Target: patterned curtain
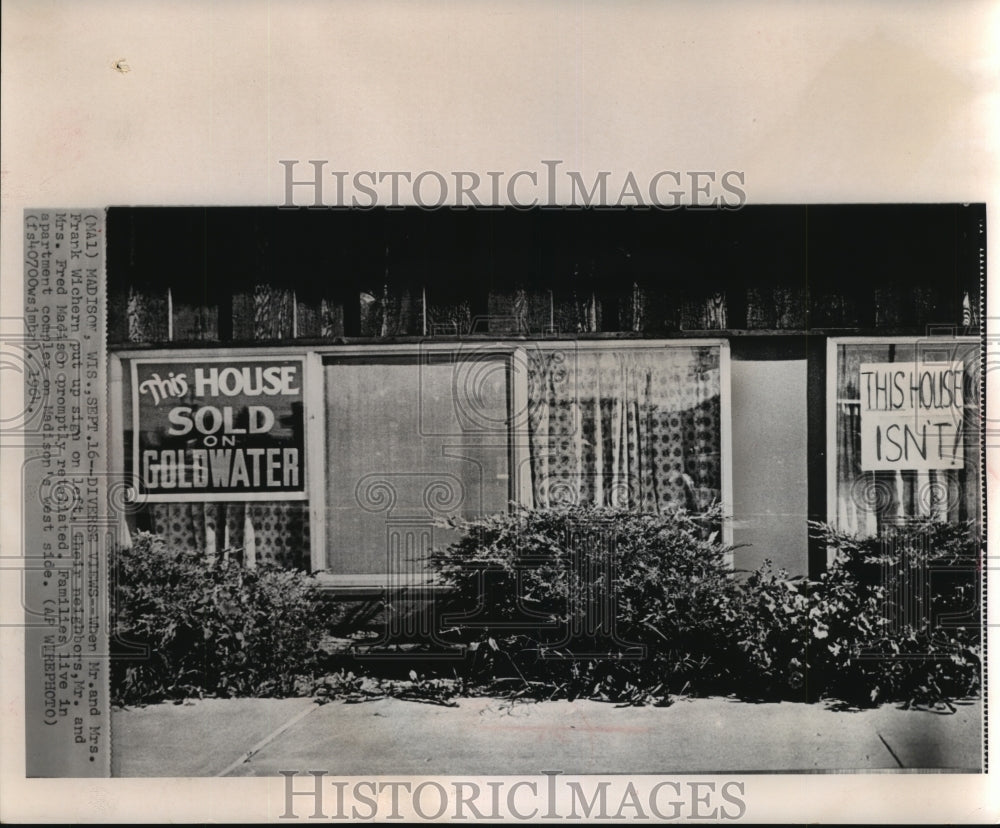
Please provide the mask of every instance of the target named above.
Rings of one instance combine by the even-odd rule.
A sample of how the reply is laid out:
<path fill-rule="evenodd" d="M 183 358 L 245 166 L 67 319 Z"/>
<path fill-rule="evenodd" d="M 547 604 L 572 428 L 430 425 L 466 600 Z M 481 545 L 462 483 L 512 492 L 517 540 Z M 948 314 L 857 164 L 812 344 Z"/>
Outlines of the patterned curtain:
<path fill-rule="evenodd" d="M 953 358 L 965 364 L 964 389 L 965 464 L 963 469 L 918 471 L 861 471 L 861 394 L 859 384 L 860 364 L 870 362 L 914 362 L 915 350 L 913 345 L 840 345 L 837 359 L 836 444 L 837 480 L 835 522 L 842 531 L 869 536 L 880 534 L 884 526 L 895 525 L 909 518 L 930 518 L 952 522 L 977 520 L 979 516 L 980 467 L 979 456 L 979 368 L 976 347 L 972 346 L 966 352 L 960 347 Z"/>
<path fill-rule="evenodd" d="M 244 503 L 158 503 L 149 505 L 150 529 L 174 547 L 192 549 L 211 559 L 222 555 L 233 555 L 252 568 L 258 563 L 271 563 L 291 568 L 309 568 L 309 529 L 307 501 L 277 501 Z"/>
<path fill-rule="evenodd" d="M 622 349 L 617 351 L 535 350 L 528 356 L 530 458 L 534 506 L 543 508 L 571 504 L 604 505 L 657 513 L 681 506 L 697 511 L 720 499 L 721 486 L 719 350 L 712 347 L 672 347 L 652 349 Z"/>

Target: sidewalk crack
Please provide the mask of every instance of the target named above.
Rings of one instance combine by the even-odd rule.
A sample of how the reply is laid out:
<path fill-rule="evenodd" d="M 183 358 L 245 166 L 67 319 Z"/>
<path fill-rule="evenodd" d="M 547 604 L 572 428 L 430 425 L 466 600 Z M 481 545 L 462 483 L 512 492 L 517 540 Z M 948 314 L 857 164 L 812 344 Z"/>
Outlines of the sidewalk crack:
<path fill-rule="evenodd" d="M 878 737 L 889 752 L 897 764 L 899 768 L 905 768 L 905 765 L 901 761 L 895 752 L 883 736 L 879 733 L 877 733 Z"/>
<path fill-rule="evenodd" d="M 299 721 L 317 709 L 320 706 L 314 703 L 288 720 L 259 741 L 237 759 L 231 763 L 224 769 L 216 774 L 217 777 L 224 777 L 243 764 L 247 762 L 275 739 Z"/>

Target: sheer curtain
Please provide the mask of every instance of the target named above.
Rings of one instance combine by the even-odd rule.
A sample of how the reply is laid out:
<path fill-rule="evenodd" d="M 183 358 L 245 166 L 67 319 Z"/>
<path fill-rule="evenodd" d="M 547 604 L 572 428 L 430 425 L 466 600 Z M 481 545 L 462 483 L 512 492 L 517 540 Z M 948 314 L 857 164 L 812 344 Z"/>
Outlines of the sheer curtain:
<path fill-rule="evenodd" d="M 718 347 L 687 347 L 580 349 L 571 347 L 558 350 L 538 349 L 528 352 L 530 463 L 534 506 L 541 508 L 572 504 L 613 506 L 655 513 L 679 506 L 698 510 L 721 498 L 720 407 L 720 361 Z"/>
<path fill-rule="evenodd" d="M 839 345 L 837 357 L 836 441 L 836 523 L 841 530 L 862 535 L 878 535 L 884 526 L 897 524 L 909 518 L 929 518 L 952 522 L 978 519 L 980 483 L 979 438 L 979 366 L 976 346 L 957 346 L 953 341 L 949 347 L 955 352 L 948 358 L 964 362 L 964 443 L 965 463 L 963 469 L 918 471 L 861 471 L 861 397 L 859 385 L 859 365 L 868 362 L 913 362 L 917 356 L 914 344 L 863 344 Z"/>

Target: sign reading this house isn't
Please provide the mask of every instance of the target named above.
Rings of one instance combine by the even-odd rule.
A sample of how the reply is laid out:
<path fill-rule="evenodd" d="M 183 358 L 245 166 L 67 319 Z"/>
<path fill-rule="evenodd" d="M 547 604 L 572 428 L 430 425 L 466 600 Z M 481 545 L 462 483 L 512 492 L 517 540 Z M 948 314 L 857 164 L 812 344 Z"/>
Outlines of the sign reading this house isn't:
<path fill-rule="evenodd" d="M 133 436 L 133 467 L 143 496 L 152 501 L 276 500 L 305 498 L 303 387 L 303 360 L 292 358 L 256 358 L 252 359 L 180 358 L 173 360 L 137 360 L 132 363 Z"/>
<path fill-rule="evenodd" d="M 861 467 L 863 471 L 956 469 L 964 466 L 963 416 L 964 412 L 963 380 L 965 366 L 960 362 L 943 363 L 865 363 L 860 365 L 861 427 Z"/>

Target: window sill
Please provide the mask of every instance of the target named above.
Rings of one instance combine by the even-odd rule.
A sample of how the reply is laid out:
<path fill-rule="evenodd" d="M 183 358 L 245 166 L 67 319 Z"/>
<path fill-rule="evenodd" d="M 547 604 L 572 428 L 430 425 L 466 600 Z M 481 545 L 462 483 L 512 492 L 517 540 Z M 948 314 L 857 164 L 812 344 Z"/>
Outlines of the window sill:
<path fill-rule="evenodd" d="M 386 574 L 361 574 L 355 575 L 320 572 L 315 575 L 320 588 L 336 597 L 353 598 L 380 598 L 402 593 L 410 597 L 429 597 L 451 591 L 451 587 L 432 579 L 414 580 L 403 582 L 400 578 L 392 579 Z"/>

